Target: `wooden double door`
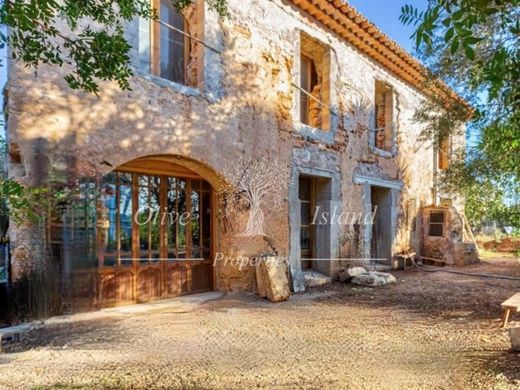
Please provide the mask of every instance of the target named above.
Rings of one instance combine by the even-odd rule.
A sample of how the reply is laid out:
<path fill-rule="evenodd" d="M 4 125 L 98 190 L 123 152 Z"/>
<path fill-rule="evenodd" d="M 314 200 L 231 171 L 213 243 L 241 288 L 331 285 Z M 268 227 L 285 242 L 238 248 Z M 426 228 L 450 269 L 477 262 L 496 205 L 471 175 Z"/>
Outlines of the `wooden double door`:
<path fill-rule="evenodd" d="M 156 173 L 148 169 L 139 170 L 134 167 L 126 168 L 108 174 L 104 179 L 98 221 L 99 275 L 99 298 L 102 307 L 135 302 L 141 302 L 213 290 L 212 244 L 213 192 L 209 183 L 195 174 L 181 167 L 171 166 Z"/>

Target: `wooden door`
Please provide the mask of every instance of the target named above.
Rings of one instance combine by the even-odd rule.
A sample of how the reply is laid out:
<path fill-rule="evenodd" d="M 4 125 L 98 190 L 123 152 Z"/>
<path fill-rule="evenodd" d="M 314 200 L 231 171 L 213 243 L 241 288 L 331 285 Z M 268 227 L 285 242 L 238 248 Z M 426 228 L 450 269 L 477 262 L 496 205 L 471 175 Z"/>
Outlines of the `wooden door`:
<path fill-rule="evenodd" d="M 141 302 L 211 290 L 213 279 L 211 252 L 212 220 L 212 189 L 206 181 L 193 174 L 188 177 L 168 176 L 162 171 L 158 174 L 153 174 L 147 165 L 146 173 L 139 172 L 134 168 L 129 172 L 120 171 L 108 174 L 102 187 L 102 199 L 100 203 L 100 219 L 99 228 L 100 301 L 103 306 L 110 306 L 134 302 Z"/>

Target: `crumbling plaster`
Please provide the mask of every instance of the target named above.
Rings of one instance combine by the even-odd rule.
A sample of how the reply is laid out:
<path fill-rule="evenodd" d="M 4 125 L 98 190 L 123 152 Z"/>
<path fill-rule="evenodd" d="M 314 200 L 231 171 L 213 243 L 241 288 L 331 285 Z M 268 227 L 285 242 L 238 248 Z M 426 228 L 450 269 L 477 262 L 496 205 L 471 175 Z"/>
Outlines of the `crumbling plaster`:
<path fill-rule="evenodd" d="M 204 84 L 198 88 L 181 86 L 150 75 L 142 61 L 143 23 L 130 22 L 128 36 L 134 47 L 131 54 L 136 67 L 136 74 L 131 80 L 131 91 L 122 91 L 113 83 L 101 83 L 101 93 L 97 96 L 71 91 L 63 81 L 62 72 L 42 65 L 36 73 L 16 63 L 10 66 L 8 113 L 9 143 L 20 150 L 24 170 L 17 170 L 13 162 L 10 172 L 27 185 L 36 185 L 41 178 L 42 155 L 49 173 L 59 171 L 66 180 L 83 175 L 101 175 L 130 160 L 147 155 L 168 154 L 183 156 L 199 161 L 220 174 L 243 154 L 277 157 L 292 168 L 293 182 L 298 172 L 319 174 L 316 170 L 323 169 L 334 181 L 334 200 L 348 213 L 363 210 L 363 185 L 353 183 L 354 172 L 360 164 L 376 167 L 384 178 L 403 182 L 403 189 L 396 196 L 396 236 L 393 247 L 396 252 L 410 247 L 410 232 L 403 222 L 403 206 L 412 197 L 420 205 L 432 204 L 434 157 L 432 146 L 416 143 L 422 126 L 414 122 L 412 114 L 423 98 L 420 93 L 365 56 L 297 8 L 280 0 L 248 2 L 229 0 L 230 18 L 222 21 L 209 9 L 205 10 L 204 41 L 221 53 L 204 48 Z M 330 105 L 337 114 L 331 116 L 331 130 L 324 132 L 299 124 L 297 91 L 291 84 L 299 79 L 299 38 L 302 31 L 330 48 Z M 378 153 L 369 146 L 369 128 L 373 127 L 375 79 L 387 82 L 396 93 L 396 151 L 390 155 Z M 292 187 L 280 212 L 265 210 L 267 235 L 273 238 L 280 255 L 295 257 L 299 243 L 296 214 L 289 204 L 295 193 Z M 360 256 L 360 233 L 355 226 L 336 226 L 331 231 L 331 256 Z M 262 240 L 249 243 L 233 236 L 233 232 L 219 231 L 218 249 L 230 256 L 253 256 L 268 250 Z M 253 268 L 239 269 L 218 264 L 218 289 L 226 290 L 254 288 Z M 34 232 L 15 226 L 12 233 L 15 248 L 35 241 Z M 308 162 L 299 158 L 305 150 L 311 157 Z M 325 159 L 327 167 L 319 166 Z M 290 177 L 279 177 L 288 182 Z M 23 176 L 14 173 L 26 171 Z"/>

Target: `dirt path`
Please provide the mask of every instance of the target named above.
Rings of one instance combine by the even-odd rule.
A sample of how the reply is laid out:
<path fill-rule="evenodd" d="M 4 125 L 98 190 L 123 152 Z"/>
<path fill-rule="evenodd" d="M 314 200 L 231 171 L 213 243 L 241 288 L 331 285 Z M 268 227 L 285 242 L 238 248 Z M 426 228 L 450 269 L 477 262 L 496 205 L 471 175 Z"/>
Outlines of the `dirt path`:
<path fill-rule="evenodd" d="M 327 290 L 293 296 L 289 302 L 273 305 L 251 297 L 227 297 L 201 305 L 187 312 L 166 309 L 74 323 L 48 326 L 30 333 L 24 342 L 13 346 L 0 357 L 0 387 L 11 388 L 183 388 L 327 388 L 382 389 L 426 388 L 520 388 L 520 355 L 511 353 L 508 334 L 500 328 L 500 302 L 520 289 L 520 282 L 438 273 L 396 272 L 398 285 L 375 290 L 337 284 Z M 520 265 L 516 259 L 504 258 L 469 267 L 465 271 L 520 275 Z M 520 314 L 512 317 L 511 326 L 520 326 Z"/>

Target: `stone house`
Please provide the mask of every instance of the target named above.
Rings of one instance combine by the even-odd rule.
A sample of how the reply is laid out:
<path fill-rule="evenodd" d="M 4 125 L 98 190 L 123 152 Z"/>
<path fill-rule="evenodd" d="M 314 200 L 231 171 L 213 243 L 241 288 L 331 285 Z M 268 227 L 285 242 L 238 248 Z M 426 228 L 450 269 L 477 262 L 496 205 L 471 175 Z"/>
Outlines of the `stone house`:
<path fill-rule="evenodd" d="M 375 259 L 391 266 L 395 255 L 404 251 L 420 252 L 423 241 L 422 209 L 427 206 L 439 209 L 442 197 L 435 185 L 436 172 L 447 167 L 452 149 L 464 147 L 464 138 L 452 138 L 440 148 L 416 141 L 423 125 L 412 120 L 415 109 L 426 98 L 422 65 L 350 6 L 339 0 L 287 0 L 229 1 L 230 18 L 222 20 L 201 0 L 180 15 L 166 1 L 154 0 L 161 22 L 137 19 L 127 27 L 135 73 L 129 91 L 122 91 L 113 83 L 102 83 L 99 97 L 69 90 L 59 70 L 41 66 L 36 73 L 16 63 L 10 63 L 7 104 L 9 175 L 30 186 L 75 184 L 77 191 L 76 201 L 51 212 L 45 223 L 10 227 L 12 250 L 9 278 L 14 285 L 38 268 L 56 276 L 57 311 L 139 302 L 208 290 L 255 290 L 254 267 L 232 259 L 250 258 L 273 250 L 289 259 L 289 270 L 293 291 L 304 290 L 304 273 L 311 269 L 333 277 L 353 259 Z M 229 218 L 218 196 L 230 168 L 244 161 L 270 161 L 278 168 L 269 176 L 283 188 L 280 208 L 273 209 L 268 198 L 262 204 L 263 229 L 267 238 L 241 235 L 249 210 L 246 206 L 233 218 Z M 189 223 L 183 224 L 175 217 L 167 225 L 137 221 L 149 209 L 166 210 L 176 217 L 188 211 Z M 340 221 L 340 215 L 369 215 L 377 208 L 373 224 L 361 218 Z M 461 199 L 450 199 L 450 206 L 461 211 Z M 316 224 L 316 210 L 321 212 Z"/>

